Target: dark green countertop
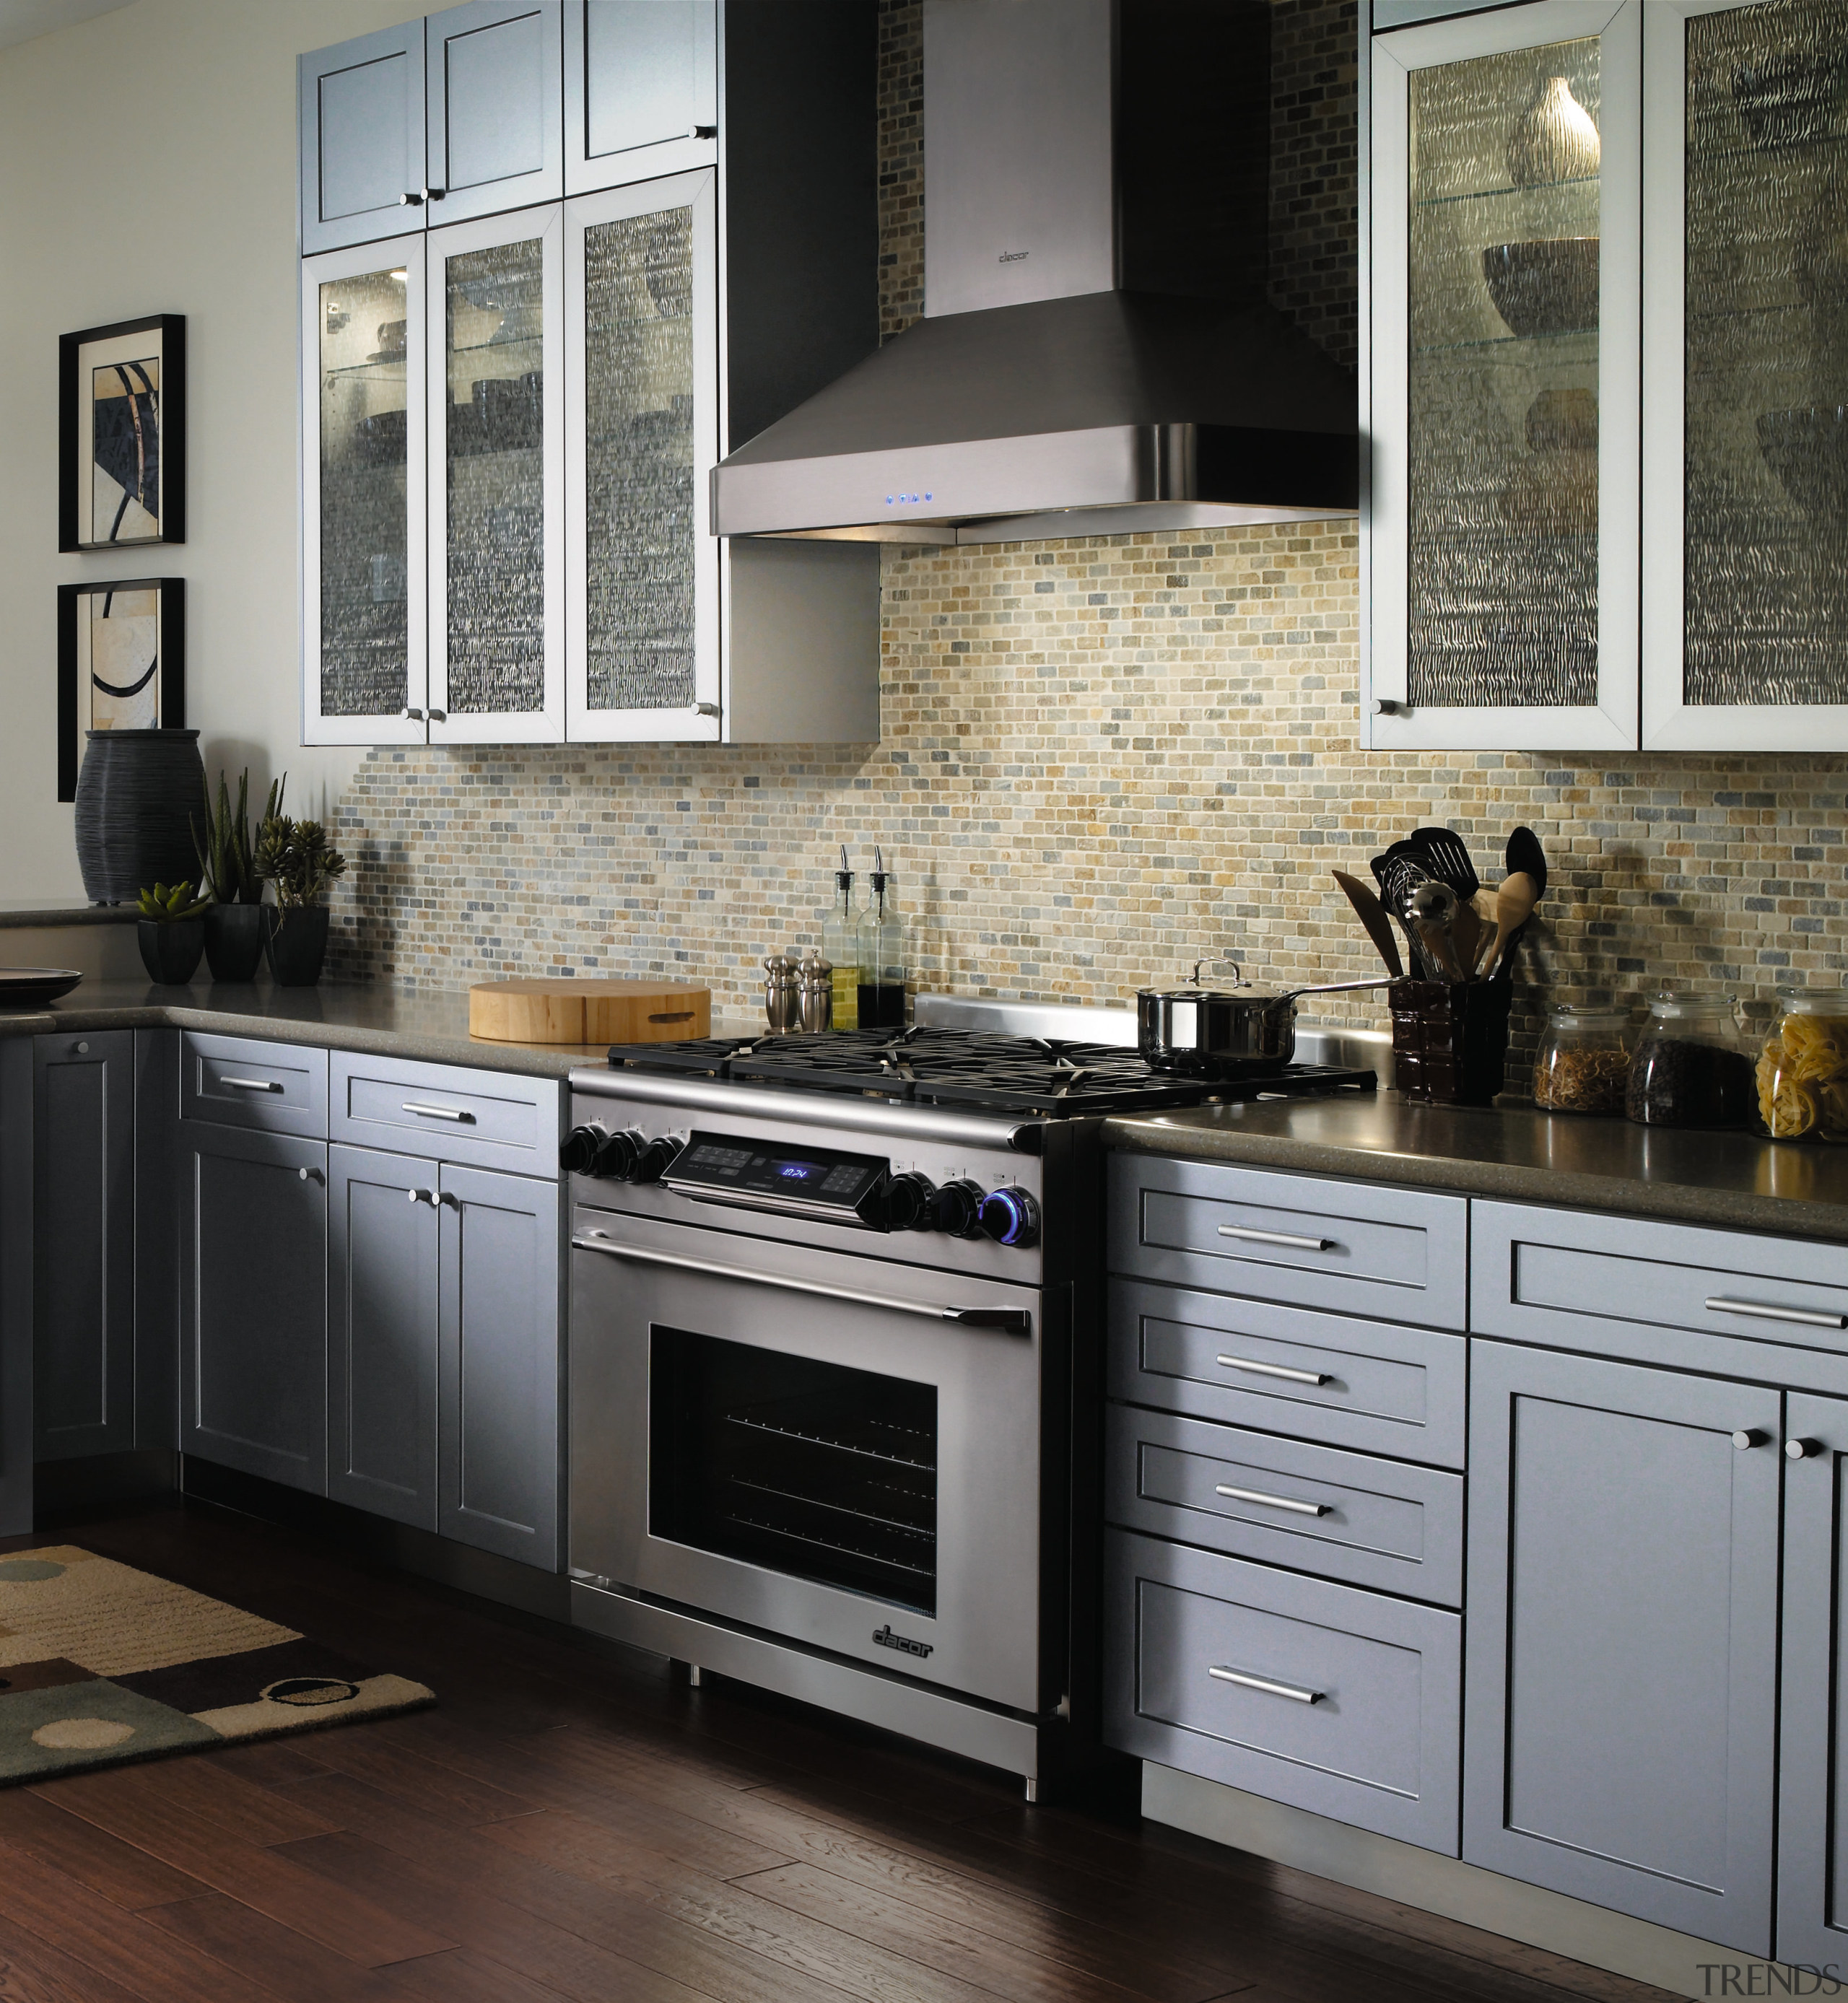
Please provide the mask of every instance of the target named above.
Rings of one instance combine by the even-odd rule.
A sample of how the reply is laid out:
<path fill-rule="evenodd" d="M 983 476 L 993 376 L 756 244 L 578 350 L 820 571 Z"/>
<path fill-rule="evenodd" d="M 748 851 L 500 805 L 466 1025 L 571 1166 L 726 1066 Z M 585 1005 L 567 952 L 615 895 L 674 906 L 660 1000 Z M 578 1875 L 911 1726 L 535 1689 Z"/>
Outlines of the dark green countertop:
<path fill-rule="evenodd" d="M 1363 1097 L 1272 1101 L 1115 1119 L 1106 1127 L 1111 1146 L 1194 1160 L 1237 1162 L 1495 1197 L 1848 1243 L 1848 1148 L 1764 1141 L 1748 1134 L 1644 1128 L 1620 1119 L 1549 1114 L 1528 1109 L 1479 1109 L 1416 1105 L 1384 1091 Z"/>

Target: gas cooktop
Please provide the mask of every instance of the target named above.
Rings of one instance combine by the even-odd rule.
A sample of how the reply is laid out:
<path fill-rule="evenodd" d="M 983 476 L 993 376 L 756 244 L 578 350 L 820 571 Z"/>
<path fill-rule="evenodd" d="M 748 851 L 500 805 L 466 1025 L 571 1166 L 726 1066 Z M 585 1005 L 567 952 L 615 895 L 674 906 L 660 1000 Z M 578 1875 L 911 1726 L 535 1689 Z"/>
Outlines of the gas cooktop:
<path fill-rule="evenodd" d="M 978 1108 L 1019 1117 L 1066 1117 L 1185 1107 L 1206 1103 L 1374 1089 L 1372 1071 L 1296 1064 L 1265 1075 L 1225 1081 L 1182 1078 L 1152 1071 L 1133 1048 L 935 1027 L 864 1029 L 744 1039 L 712 1038 L 611 1047 L 611 1068 L 793 1090 L 857 1093 L 891 1101 Z"/>

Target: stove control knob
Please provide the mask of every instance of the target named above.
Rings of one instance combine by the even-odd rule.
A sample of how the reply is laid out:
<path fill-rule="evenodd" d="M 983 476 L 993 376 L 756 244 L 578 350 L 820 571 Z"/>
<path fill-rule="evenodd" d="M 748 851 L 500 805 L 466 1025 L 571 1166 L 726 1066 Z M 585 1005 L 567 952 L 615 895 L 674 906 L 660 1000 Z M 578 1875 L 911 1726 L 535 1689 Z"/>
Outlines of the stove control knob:
<path fill-rule="evenodd" d="M 1013 1186 L 1002 1186 L 988 1193 L 979 1206 L 978 1221 L 980 1232 L 1003 1246 L 1026 1247 L 1038 1241 L 1040 1222 L 1038 1204 L 1031 1194 Z"/>
<path fill-rule="evenodd" d="M 672 1137 L 662 1136 L 649 1141 L 640 1149 L 632 1166 L 622 1179 L 631 1183 L 647 1183 L 659 1181 L 684 1148 L 684 1142 Z"/>
<path fill-rule="evenodd" d="M 936 1193 L 934 1185 L 923 1174 L 907 1171 L 892 1176 L 887 1187 L 887 1221 L 890 1229 L 912 1231 L 933 1229 L 933 1202 Z"/>
<path fill-rule="evenodd" d="M 982 1236 L 978 1215 L 985 1194 L 980 1184 L 968 1178 L 956 1178 L 938 1187 L 930 1202 L 930 1227 L 961 1239 L 971 1239 Z"/>
<path fill-rule="evenodd" d="M 642 1135 L 632 1129 L 611 1133 L 601 1133 L 596 1156 L 590 1173 L 600 1179 L 626 1181 L 631 1179 L 635 1163 L 646 1144 Z"/>
<path fill-rule="evenodd" d="M 599 1152 L 609 1138 L 604 1129 L 593 1124 L 574 1127 L 566 1137 L 560 1148 L 560 1166 L 567 1173 L 581 1174 L 593 1173 Z"/>

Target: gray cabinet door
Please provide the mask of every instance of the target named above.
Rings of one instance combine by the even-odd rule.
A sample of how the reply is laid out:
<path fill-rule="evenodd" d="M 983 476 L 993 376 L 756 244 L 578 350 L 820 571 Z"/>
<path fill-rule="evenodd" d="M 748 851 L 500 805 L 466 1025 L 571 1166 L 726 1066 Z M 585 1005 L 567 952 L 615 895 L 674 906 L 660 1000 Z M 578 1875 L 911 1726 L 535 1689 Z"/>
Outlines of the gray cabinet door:
<path fill-rule="evenodd" d="M 1756 1955 L 1770 1951 L 1776 1713 L 1780 1395 L 1763 1387 L 1481 1341 L 1472 1342 L 1463 1857 L 1486 1868 Z"/>
<path fill-rule="evenodd" d="M 1845 1504 L 1843 1473 L 1848 1465 L 1848 1401 L 1793 1393 L 1787 1399 L 1786 1437 L 1807 1451 L 1786 1463 L 1783 1633 L 1781 1706 L 1776 1956 L 1780 1962 L 1848 1966 L 1848 1778 L 1843 1772 L 1844 1749 L 1848 1749 L 1848 1687 L 1844 1687 L 1844 1643 L 1848 1641 L 1848 1568 L 1838 1529 Z"/>
<path fill-rule="evenodd" d="M 118 1031 L 37 1037 L 34 1050 L 34 1457 L 54 1459 L 131 1449 L 135 1445 L 134 1032 Z"/>
<path fill-rule="evenodd" d="M 425 32 L 423 21 L 416 19 L 300 57 L 298 61 L 300 249 L 304 255 L 373 240 L 425 225 Z"/>
<path fill-rule="evenodd" d="M 329 1152 L 328 1493 L 332 1498 L 433 1531 L 436 1529 L 437 1170 L 428 1162 L 336 1145 Z"/>
<path fill-rule="evenodd" d="M 184 1121 L 177 1150 L 183 1230 L 180 1276 L 182 1414 L 180 1446 L 187 1453 L 320 1494 L 327 1493 L 327 1145 L 323 1142 Z"/>
<path fill-rule="evenodd" d="M 561 198 L 563 191 L 561 0 L 470 0 L 429 16 L 424 25 L 426 69 L 426 173 L 430 225 L 468 220 Z"/>
<path fill-rule="evenodd" d="M 565 19 L 565 128 L 566 193 L 573 194 L 639 181 L 712 163 L 717 111 L 716 0 L 567 0 Z"/>
<path fill-rule="evenodd" d="M 563 1268 L 558 1186 L 551 1183 L 444 1165 L 441 1172 L 439 1320 L 439 1506 L 437 1527 L 444 1535 L 548 1569 L 558 1568 L 562 1395 L 561 1291 Z"/>

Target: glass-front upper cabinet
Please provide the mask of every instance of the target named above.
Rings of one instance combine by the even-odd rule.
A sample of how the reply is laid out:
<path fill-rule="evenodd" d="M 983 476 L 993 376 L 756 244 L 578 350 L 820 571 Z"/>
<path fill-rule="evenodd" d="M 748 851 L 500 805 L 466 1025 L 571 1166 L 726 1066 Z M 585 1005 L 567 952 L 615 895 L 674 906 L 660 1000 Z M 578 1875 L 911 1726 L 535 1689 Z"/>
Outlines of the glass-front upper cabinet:
<path fill-rule="evenodd" d="M 1848 749 L 1848 10 L 1837 0 L 1762 0 L 1748 5 L 1652 0 L 1646 26 L 1644 670 L 1643 742 L 1647 747 L 1809 750 Z"/>
<path fill-rule="evenodd" d="M 716 174 L 709 169 L 572 201 L 565 208 L 567 348 L 575 363 L 566 389 L 566 480 L 573 511 L 567 552 L 567 724 L 572 740 L 716 740 L 720 734 L 718 627 L 721 545 L 709 532 L 709 475 L 716 457 Z"/>
<path fill-rule="evenodd" d="M 557 205 L 429 232 L 427 507 L 429 546 L 429 732 L 430 742 L 558 743 L 564 736 L 564 422 L 563 217 Z"/>
<path fill-rule="evenodd" d="M 1372 458 L 1365 546 L 1370 612 L 1363 694 L 1368 744 L 1376 748 L 1633 748 L 1637 727 L 1641 0 L 1537 0 L 1535 3 L 1374 36 L 1370 47 L 1370 285 L 1364 386 Z"/>
<path fill-rule="evenodd" d="M 425 237 L 420 234 L 309 259 L 303 269 L 303 743 L 365 745 L 424 741 L 426 655 L 425 572 Z"/>

